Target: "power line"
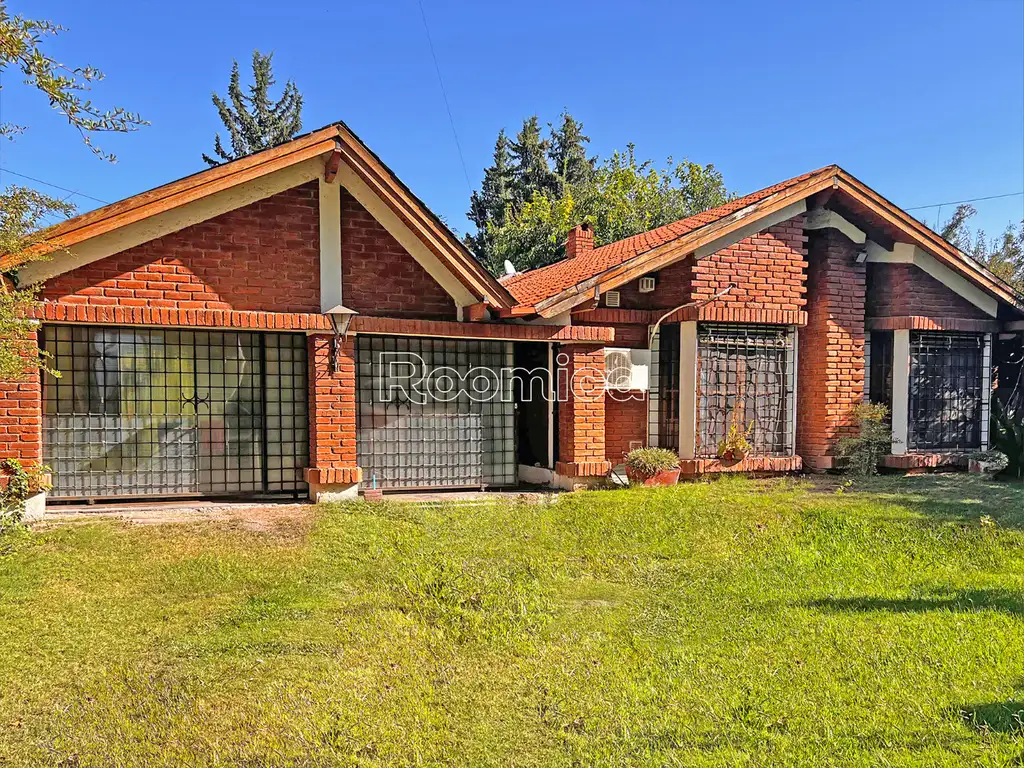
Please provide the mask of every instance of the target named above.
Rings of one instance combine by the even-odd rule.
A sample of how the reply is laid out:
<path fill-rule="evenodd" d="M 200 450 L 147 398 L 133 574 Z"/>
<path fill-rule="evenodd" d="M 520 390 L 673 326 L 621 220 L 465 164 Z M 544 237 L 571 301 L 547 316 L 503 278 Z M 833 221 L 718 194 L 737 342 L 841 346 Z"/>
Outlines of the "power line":
<path fill-rule="evenodd" d="M 421 12 L 421 16 L 426 34 L 431 55 L 443 97 L 452 131 L 467 185 L 468 189 L 472 192 L 472 187 L 460 143 L 452 113 L 446 92 L 437 58 L 432 41 L 422 0 L 418 0 L 419 8 Z"/>
<path fill-rule="evenodd" d="M 79 191 L 67 188 L 53 183 L 11 170 L 0 165 L 0 170 L 13 175 L 66 192 L 72 195 L 83 197 L 103 205 L 109 204 L 108 201 L 102 200 Z"/>
<path fill-rule="evenodd" d="M 1024 195 L 1024 190 L 1018 192 L 987 196 L 970 199 L 937 204 L 917 206 L 904 208 L 903 210 L 908 211 L 932 208 L 939 208 L 952 205 L 957 205 L 969 203 L 1003 198 Z"/>

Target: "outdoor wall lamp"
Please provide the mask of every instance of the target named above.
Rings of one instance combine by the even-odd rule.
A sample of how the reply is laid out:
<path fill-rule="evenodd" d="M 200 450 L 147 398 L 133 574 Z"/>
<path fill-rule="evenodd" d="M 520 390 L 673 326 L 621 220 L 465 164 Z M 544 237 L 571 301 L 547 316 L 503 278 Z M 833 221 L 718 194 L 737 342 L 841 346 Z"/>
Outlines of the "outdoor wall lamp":
<path fill-rule="evenodd" d="M 338 371 L 338 362 L 340 355 L 340 348 L 341 340 L 347 335 L 352 319 L 358 313 L 343 305 L 339 304 L 325 312 L 330 320 L 334 333 L 333 341 L 331 349 L 331 370 L 335 375 Z"/>

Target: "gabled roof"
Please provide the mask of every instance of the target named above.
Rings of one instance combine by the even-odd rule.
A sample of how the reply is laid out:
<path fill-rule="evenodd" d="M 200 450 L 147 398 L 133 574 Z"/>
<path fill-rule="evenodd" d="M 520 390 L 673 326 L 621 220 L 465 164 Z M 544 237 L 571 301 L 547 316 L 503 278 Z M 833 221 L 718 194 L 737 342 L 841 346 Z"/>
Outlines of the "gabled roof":
<path fill-rule="evenodd" d="M 502 281 L 520 305 L 516 314 L 527 314 L 527 308 L 548 318 L 644 274 L 664 267 L 732 234 L 740 233 L 758 221 L 817 195 L 819 200 L 833 196 L 878 223 L 878 228 L 901 240 L 914 243 L 995 297 L 1024 311 L 1024 297 L 981 265 L 944 240 L 940 236 L 835 164 L 784 181 L 701 213 L 552 264 Z"/>
<path fill-rule="evenodd" d="M 816 175 L 829 171 L 829 167 L 795 177 L 687 218 L 676 221 L 637 235 L 596 248 L 592 251 L 517 275 L 502 282 L 520 304 L 531 306 L 576 284 L 638 255 L 677 239 L 696 230 Z"/>
<path fill-rule="evenodd" d="M 54 253 L 103 235 L 320 156 L 343 160 L 381 199 L 470 292 L 499 309 L 509 309 L 516 303 L 506 289 L 480 265 L 456 236 L 344 123 L 339 121 L 294 138 L 277 146 L 191 175 L 70 219 L 43 231 L 31 249 L 17 256 L 0 255 L 0 273 L 17 269 L 30 255 Z"/>

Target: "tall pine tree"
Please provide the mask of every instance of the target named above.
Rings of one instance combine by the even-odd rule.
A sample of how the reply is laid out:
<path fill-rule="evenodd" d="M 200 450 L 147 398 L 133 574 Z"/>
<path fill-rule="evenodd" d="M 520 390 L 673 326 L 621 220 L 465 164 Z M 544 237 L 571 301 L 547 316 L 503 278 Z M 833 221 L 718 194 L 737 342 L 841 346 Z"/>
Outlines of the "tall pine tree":
<path fill-rule="evenodd" d="M 586 146 L 591 139 L 583 133 L 583 126 L 566 111 L 561 115 L 562 121 L 557 129 L 549 124 L 552 138 L 549 155 L 556 178 L 559 194 L 563 193 L 568 185 L 583 184 L 592 180 L 596 158 L 587 157 Z"/>
<path fill-rule="evenodd" d="M 590 138 L 583 133 L 583 125 L 565 111 L 557 127 L 549 123 L 549 138 L 543 137 L 537 116 L 527 118 L 513 142 L 501 130 L 495 150 L 495 163 L 485 171 L 482 189 L 471 196 L 469 216 L 477 230 L 464 240 L 482 264 L 494 274 L 502 275 L 504 260 L 509 259 L 520 270 L 543 266 L 563 257 L 566 234 L 583 220 L 592 223 L 597 245 L 612 242 L 694 214 L 726 202 L 730 197 L 720 172 L 714 166 L 669 160 L 666 168 L 636 159 L 632 145 L 601 162 L 586 153 Z"/>
<path fill-rule="evenodd" d="M 466 244 L 482 263 L 489 263 L 493 241 L 493 228 L 504 226 L 507 208 L 513 200 L 513 180 L 512 173 L 511 144 L 504 130 L 500 129 L 495 145 L 493 165 L 485 169 L 484 176 L 480 191 L 474 191 L 471 196 L 468 217 L 476 227 L 476 234 L 466 234 L 465 239 Z"/>
<path fill-rule="evenodd" d="M 230 153 L 223 147 L 220 134 L 216 134 L 214 148 L 215 158 L 203 153 L 203 160 L 212 166 L 263 150 L 289 140 L 302 129 L 301 112 L 303 98 L 292 80 L 286 82 L 280 99 L 275 103 L 269 98 L 269 88 L 277 83 L 272 74 L 272 53 L 265 55 L 254 49 L 252 60 L 253 84 L 248 87 L 248 97 L 241 88 L 238 61 L 233 62 L 226 100 L 214 92 L 212 100 L 227 131 L 231 146 Z"/>
<path fill-rule="evenodd" d="M 524 120 L 522 128 L 511 145 L 511 152 L 513 172 L 513 192 L 515 203 L 520 204 L 531 201 L 536 193 L 544 194 L 553 193 L 557 190 L 557 179 L 549 167 L 547 154 L 551 147 L 550 141 L 542 138 L 539 120 L 536 115 Z"/>

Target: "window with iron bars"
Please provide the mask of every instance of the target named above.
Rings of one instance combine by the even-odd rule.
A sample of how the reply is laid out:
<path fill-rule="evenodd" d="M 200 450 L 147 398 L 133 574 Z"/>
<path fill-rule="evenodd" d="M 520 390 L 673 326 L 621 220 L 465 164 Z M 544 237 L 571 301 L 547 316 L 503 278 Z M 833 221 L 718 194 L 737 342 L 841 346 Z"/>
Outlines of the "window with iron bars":
<path fill-rule="evenodd" d="M 658 390 L 659 402 L 657 428 L 657 446 L 675 451 L 679 451 L 680 359 L 680 326 L 676 323 L 663 325 L 660 329 L 658 352 Z"/>
<path fill-rule="evenodd" d="M 698 456 L 714 457 L 733 424 L 745 434 L 753 455 L 770 456 L 792 455 L 795 449 L 795 428 L 794 395 L 796 364 L 795 334 L 789 327 L 703 324 L 698 327 Z"/>
<path fill-rule="evenodd" d="M 870 354 L 867 383 L 868 397 L 869 402 L 887 406 L 891 411 L 892 405 L 893 383 L 893 351 L 894 337 L 892 331 L 875 331 L 870 333 L 868 347 Z"/>
<path fill-rule="evenodd" d="M 955 451 L 978 450 L 982 443 L 984 358 L 985 336 L 981 334 L 942 332 L 912 332 L 910 338 L 911 353 L 910 374 L 908 448 L 912 450 L 938 450 Z"/>

